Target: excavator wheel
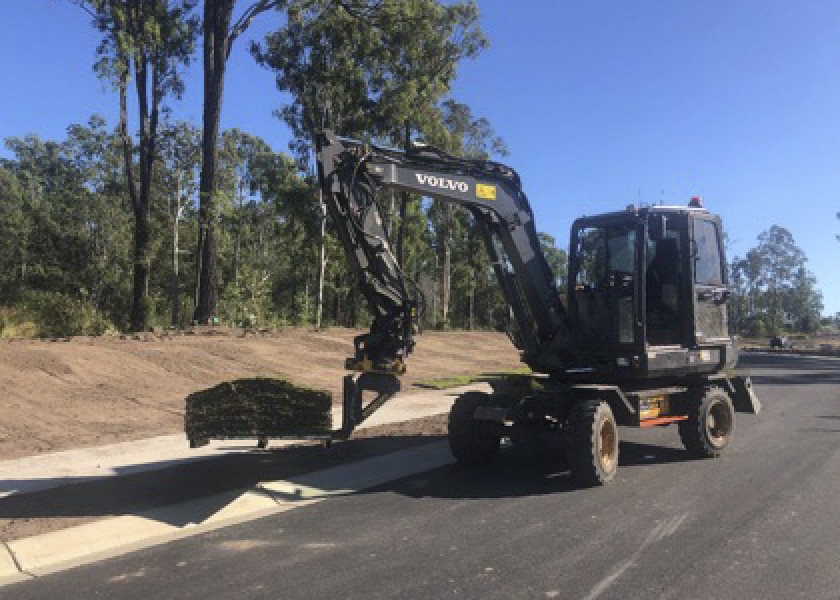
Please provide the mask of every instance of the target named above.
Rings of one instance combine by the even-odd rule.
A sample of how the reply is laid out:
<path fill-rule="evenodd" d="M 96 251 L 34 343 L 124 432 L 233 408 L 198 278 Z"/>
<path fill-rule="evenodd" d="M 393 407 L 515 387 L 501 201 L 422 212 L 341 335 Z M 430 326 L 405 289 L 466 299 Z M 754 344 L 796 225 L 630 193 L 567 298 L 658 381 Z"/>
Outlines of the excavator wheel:
<path fill-rule="evenodd" d="M 482 464 L 491 461 L 499 452 L 501 437 L 487 431 L 487 424 L 474 420 L 474 414 L 477 407 L 491 404 L 491 396 L 481 392 L 468 392 L 459 396 L 455 401 L 450 411 L 448 422 L 448 440 L 452 454 L 460 464 L 469 465 Z"/>
<path fill-rule="evenodd" d="M 700 391 L 689 404 L 688 419 L 679 423 L 679 435 L 687 451 L 692 455 L 698 458 L 715 458 L 720 456 L 729 443 L 735 427 L 735 411 L 729 395 L 722 389 L 718 387 L 709 387 Z"/>
<path fill-rule="evenodd" d="M 614 478 L 618 468 L 619 438 L 616 420 L 608 403 L 597 399 L 586 399 L 574 403 L 570 409 L 567 422 L 569 431 L 566 440 L 566 454 L 572 477 L 580 483 L 587 486 L 594 486 L 606 484 Z"/>

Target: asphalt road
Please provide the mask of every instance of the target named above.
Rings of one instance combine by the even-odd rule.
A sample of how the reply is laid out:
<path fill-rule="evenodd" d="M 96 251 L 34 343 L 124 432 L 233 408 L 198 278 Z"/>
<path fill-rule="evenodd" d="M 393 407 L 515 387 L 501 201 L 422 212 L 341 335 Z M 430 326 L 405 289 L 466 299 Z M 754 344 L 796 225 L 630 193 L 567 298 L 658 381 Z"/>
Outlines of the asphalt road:
<path fill-rule="evenodd" d="M 742 366 L 751 369 L 765 410 L 760 416 L 739 415 L 735 438 L 727 454 L 719 460 L 687 461 L 674 428 L 647 430 L 622 429 L 621 466 L 616 480 L 605 488 L 577 489 L 550 460 L 536 464 L 510 452 L 493 467 L 466 470 L 450 466 L 392 483 L 369 492 L 331 499 L 320 504 L 0 589 L 1 598 L 272 598 L 613 598 L 792 599 L 840 598 L 840 360 L 763 355 L 743 358 Z"/>

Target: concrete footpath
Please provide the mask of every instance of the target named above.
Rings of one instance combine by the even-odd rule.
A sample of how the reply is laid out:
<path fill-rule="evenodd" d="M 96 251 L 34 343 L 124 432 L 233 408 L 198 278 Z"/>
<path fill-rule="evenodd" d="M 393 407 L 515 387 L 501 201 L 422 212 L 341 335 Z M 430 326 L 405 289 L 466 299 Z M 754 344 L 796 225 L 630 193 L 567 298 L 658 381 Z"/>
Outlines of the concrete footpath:
<path fill-rule="evenodd" d="M 236 523 L 307 505 L 337 494 L 347 494 L 449 463 L 451 459 L 445 442 L 434 442 L 283 480 L 261 482 L 253 487 L 209 496 L 137 513 L 108 518 L 65 529 L 0 544 L 0 585 L 33 577 Z M 0 499 L 87 481 L 169 468 L 181 464 L 256 451 L 255 441 L 239 440 L 213 442 L 202 449 L 190 449 L 184 435 L 179 434 L 93 448 L 74 450 L 0 462 Z M 485 383 L 448 390 L 419 390 L 400 393 L 359 429 L 447 413 L 456 395 L 469 390 L 490 390 Z M 334 422 L 340 422 L 340 408 L 334 415 Z M 271 447 L 296 442 L 271 442 Z"/>
<path fill-rule="evenodd" d="M 135 441 L 45 454 L 0 462 L 0 498 L 19 493 L 27 493 L 98 478 L 125 475 L 161 469 L 188 462 L 233 454 L 253 452 L 256 448 L 256 440 L 239 440 L 213 441 L 203 448 L 190 449 L 184 434 L 174 434 Z M 465 391 L 473 390 L 490 391 L 488 384 L 476 384 L 448 390 L 413 390 L 399 393 L 357 429 L 362 429 L 420 418 L 448 412 L 455 396 Z M 341 408 L 333 407 L 333 423 L 341 423 Z M 273 448 L 301 442 L 277 440 L 269 444 Z"/>

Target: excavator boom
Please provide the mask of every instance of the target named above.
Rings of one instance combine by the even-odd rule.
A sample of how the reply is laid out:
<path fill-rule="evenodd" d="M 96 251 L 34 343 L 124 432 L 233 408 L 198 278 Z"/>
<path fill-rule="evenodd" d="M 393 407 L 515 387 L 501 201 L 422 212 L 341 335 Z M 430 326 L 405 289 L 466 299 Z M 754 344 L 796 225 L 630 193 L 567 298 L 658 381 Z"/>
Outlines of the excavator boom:
<path fill-rule="evenodd" d="M 337 136 L 328 130 L 316 135 L 319 176 L 328 209 L 374 317 L 370 332 L 357 338 L 355 356 L 347 362 L 355 370 L 399 373 L 404 369 L 403 360 L 413 347 L 413 330 L 418 308 L 416 294 L 395 257 L 376 195 L 383 189 L 400 190 L 461 205 L 472 214 L 482 233 L 489 256 L 515 321 L 514 342 L 523 354 L 523 360 L 534 368 L 551 368 L 540 363 L 546 353 L 542 351 L 545 344 L 567 337 L 566 313 L 557 291 L 554 277 L 540 247 L 532 210 L 522 189 L 519 177 L 513 169 L 495 162 L 457 158 L 435 149 L 423 146 L 403 152 Z"/>

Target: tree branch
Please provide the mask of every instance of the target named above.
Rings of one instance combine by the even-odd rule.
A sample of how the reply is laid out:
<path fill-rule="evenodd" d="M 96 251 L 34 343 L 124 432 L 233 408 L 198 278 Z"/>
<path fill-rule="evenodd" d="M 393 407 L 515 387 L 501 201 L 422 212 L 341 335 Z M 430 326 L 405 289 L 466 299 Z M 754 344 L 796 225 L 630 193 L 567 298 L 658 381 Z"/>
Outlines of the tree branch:
<path fill-rule="evenodd" d="M 226 51 L 226 58 L 229 57 L 234 41 L 249 27 L 255 17 L 262 13 L 285 4 L 287 0 L 260 0 L 250 6 L 237 20 L 232 26 L 229 33 Z"/>

